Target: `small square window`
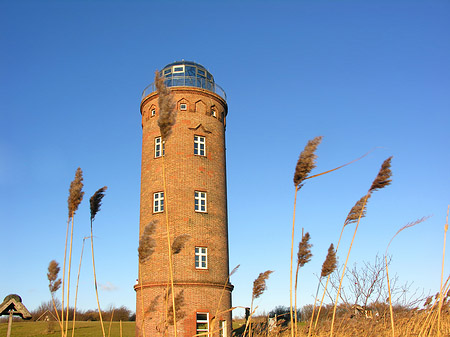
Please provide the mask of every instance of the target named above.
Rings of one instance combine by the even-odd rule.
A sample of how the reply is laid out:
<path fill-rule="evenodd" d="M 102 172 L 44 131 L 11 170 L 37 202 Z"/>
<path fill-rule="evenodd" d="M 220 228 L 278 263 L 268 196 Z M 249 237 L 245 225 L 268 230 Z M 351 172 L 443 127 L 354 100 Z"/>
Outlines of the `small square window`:
<path fill-rule="evenodd" d="M 151 111 L 151 115 L 152 117 L 156 115 L 156 109 L 152 109 Z"/>
<path fill-rule="evenodd" d="M 155 213 L 159 213 L 164 211 L 164 192 L 156 192 L 155 194 L 154 192 L 153 203 L 153 212 Z"/>
<path fill-rule="evenodd" d="M 165 155 L 165 143 L 163 142 L 161 137 L 156 137 L 155 140 L 155 158 L 158 158 Z"/>
<path fill-rule="evenodd" d="M 187 104 L 183 103 L 181 103 L 180 106 L 180 110 L 184 111 L 187 110 Z"/>
<path fill-rule="evenodd" d="M 206 156 L 206 150 L 205 137 L 195 135 L 194 138 L 194 153 L 195 155 Z"/>
<path fill-rule="evenodd" d="M 206 213 L 207 211 L 207 205 L 206 192 L 196 191 L 195 192 L 195 198 L 194 196 L 195 204 L 195 211 L 198 212 Z"/>
<path fill-rule="evenodd" d="M 195 247 L 195 268 L 198 269 L 207 269 L 207 248 L 205 247 Z"/>

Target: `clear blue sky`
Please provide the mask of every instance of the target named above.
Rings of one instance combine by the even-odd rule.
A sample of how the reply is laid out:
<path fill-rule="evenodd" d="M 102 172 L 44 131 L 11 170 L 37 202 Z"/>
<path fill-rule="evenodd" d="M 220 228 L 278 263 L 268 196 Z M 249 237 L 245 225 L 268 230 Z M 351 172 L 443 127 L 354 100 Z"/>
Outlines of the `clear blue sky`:
<path fill-rule="evenodd" d="M 136 294 L 132 288 L 137 277 L 141 136 L 139 104 L 141 92 L 153 79 L 154 71 L 177 59 L 193 60 L 207 67 L 227 93 L 229 109 L 227 124 L 227 163 L 230 253 L 230 266 L 242 265 L 233 278 L 233 305 L 249 306 L 253 281 L 262 270 L 273 269 L 266 292 L 256 303 L 262 311 L 289 304 L 289 257 L 294 189 L 292 178 L 296 161 L 307 140 L 319 135 L 325 136 L 319 148 L 317 173 L 340 165 L 376 148 L 368 157 L 346 168 L 307 182 L 298 197 L 296 245 L 300 239 L 302 227 L 311 234 L 314 257 L 300 272 L 300 305 L 312 303 L 321 266 L 330 243 L 336 243 L 344 220 L 351 207 L 367 191 L 383 160 L 392 155 L 393 184 L 371 197 L 367 217 L 361 222 L 349 264 L 372 261 L 377 253 L 383 254 L 390 239 L 400 227 L 425 215 L 434 215 L 430 220 L 404 232 L 395 239 L 389 251 L 394 255 L 390 271 L 398 274 L 401 282 L 413 281 L 413 287 L 435 292 L 439 289 L 445 215 L 450 200 L 449 159 L 450 99 L 450 2 L 446 1 L 374 1 L 53 1 L 0 1 L 0 239 L 2 251 L 0 285 L 0 300 L 9 293 L 19 293 L 30 310 L 50 299 L 46 274 L 49 260 L 63 261 L 68 189 L 78 165 L 84 170 L 86 197 L 76 215 L 72 269 L 77 270 L 83 236 L 89 236 L 89 197 L 101 186 L 108 185 L 106 198 L 94 224 L 96 263 L 102 307 L 125 305 L 134 311 Z M 79 307 L 83 309 L 96 308 L 88 244 L 82 266 Z M 345 232 L 342 252 L 348 248 L 353 227 Z M 450 271 L 450 260 L 447 253 L 446 277 Z"/>

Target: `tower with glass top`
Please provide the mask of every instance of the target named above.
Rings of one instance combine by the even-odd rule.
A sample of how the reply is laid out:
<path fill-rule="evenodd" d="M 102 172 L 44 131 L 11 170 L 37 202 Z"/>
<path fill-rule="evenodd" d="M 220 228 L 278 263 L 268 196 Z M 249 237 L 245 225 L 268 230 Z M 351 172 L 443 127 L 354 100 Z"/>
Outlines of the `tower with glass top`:
<path fill-rule="evenodd" d="M 174 336 L 171 302 L 165 300 L 169 279 L 169 261 L 165 216 L 167 211 L 171 241 L 186 241 L 180 251 L 172 256 L 175 295 L 177 299 L 177 336 L 191 336 L 207 332 L 214 326 L 214 336 L 231 336 L 231 294 L 233 287 L 229 282 L 228 237 L 225 144 L 225 130 L 227 107 L 225 92 L 215 82 L 211 73 L 201 65 L 193 62 L 182 61 L 169 64 L 160 71 L 166 85 L 170 88 L 176 101 L 177 121 L 167 142 L 163 145 L 157 121 L 159 116 L 158 95 L 152 83 L 143 92 L 141 107 L 143 137 L 142 144 L 140 223 L 140 236 L 149 222 L 156 221 L 157 225 L 152 237 L 155 241 L 155 250 L 148 261 L 139 264 L 139 278 L 135 286 L 136 294 L 136 325 L 137 335 L 142 336 L 145 328 L 145 336 Z M 163 160 L 166 179 L 166 193 L 164 193 L 163 174 Z"/>

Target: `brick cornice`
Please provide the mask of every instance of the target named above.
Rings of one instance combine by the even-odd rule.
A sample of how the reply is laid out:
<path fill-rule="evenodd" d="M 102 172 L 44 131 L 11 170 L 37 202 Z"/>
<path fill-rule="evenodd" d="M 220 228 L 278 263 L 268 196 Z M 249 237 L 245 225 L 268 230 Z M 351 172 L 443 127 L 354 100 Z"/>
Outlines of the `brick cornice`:
<path fill-rule="evenodd" d="M 220 283 L 204 282 L 197 282 L 194 281 L 190 282 L 174 282 L 173 285 L 176 286 L 205 286 L 222 289 L 224 285 Z M 152 282 L 150 283 L 146 283 L 142 285 L 138 284 L 134 285 L 134 290 L 154 287 L 167 287 L 167 282 Z M 228 283 L 225 287 L 225 289 L 231 292 L 233 291 L 234 287 L 232 284 Z"/>
<path fill-rule="evenodd" d="M 178 94 L 179 93 L 187 93 L 192 94 L 194 91 L 197 95 L 215 99 L 221 102 L 225 108 L 225 116 L 226 116 L 228 112 L 227 103 L 224 98 L 223 98 L 219 95 L 209 90 L 196 87 L 170 87 L 171 91 Z M 155 95 L 156 96 L 157 96 L 157 92 L 156 91 L 152 93 L 143 98 L 140 105 L 140 111 L 142 115 L 142 108 L 145 103 L 149 100 L 153 99 Z"/>

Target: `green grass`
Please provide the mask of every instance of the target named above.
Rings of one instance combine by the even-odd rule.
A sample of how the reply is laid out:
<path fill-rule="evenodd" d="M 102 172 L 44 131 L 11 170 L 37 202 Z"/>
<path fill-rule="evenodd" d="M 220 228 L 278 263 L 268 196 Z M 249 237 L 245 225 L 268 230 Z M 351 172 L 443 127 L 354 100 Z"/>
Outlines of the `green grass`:
<path fill-rule="evenodd" d="M 53 332 L 48 333 L 48 322 L 13 322 L 12 324 L 11 337 L 60 337 L 61 335 L 57 322 L 53 322 Z M 74 336 L 79 337 L 102 337 L 102 332 L 100 322 L 89 322 L 81 321 L 76 323 L 75 332 Z M 135 322 L 122 322 L 122 337 L 135 337 Z M 112 322 L 110 337 L 120 337 L 120 327 L 119 322 Z M 0 336 L 6 336 L 8 323 L 0 323 Z M 105 333 L 108 337 L 109 326 L 109 322 L 105 322 Z M 70 326 L 68 333 L 68 337 L 72 337 L 72 330 Z M 70 325 L 73 323 L 69 321 Z"/>

